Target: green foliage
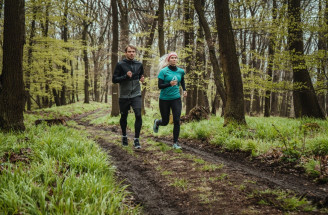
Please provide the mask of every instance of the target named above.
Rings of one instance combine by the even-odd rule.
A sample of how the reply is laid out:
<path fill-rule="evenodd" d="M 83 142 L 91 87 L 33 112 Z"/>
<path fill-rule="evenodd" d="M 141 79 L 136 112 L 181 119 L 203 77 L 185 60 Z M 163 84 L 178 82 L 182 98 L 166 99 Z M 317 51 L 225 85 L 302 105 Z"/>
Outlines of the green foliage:
<path fill-rule="evenodd" d="M 180 188 L 183 190 L 186 190 L 188 187 L 188 183 L 186 179 L 174 178 L 174 181 L 170 184 L 175 187 Z"/>
<path fill-rule="evenodd" d="M 106 153 L 102 151 L 96 143 L 88 139 L 86 133 L 62 126 L 56 126 L 48 127 L 44 125 L 40 125 L 36 127 L 31 125 L 24 133 L 0 133 L 0 191 L 0 211 L 6 214 L 15 214 L 19 213 L 28 214 L 46 214 L 46 213 L 57 214 L 139 214 L 139 208 L 130 208 L 125 203 L 125 197 L 127 194 L 124 187 L 120 186 L 115 182 L 114 175 L 114 169 L 111 164 Z M 15 155 L 16 161 L 10 158 Z"/>
<path fill-rule="evenodd" d="M 309 176 L 315 177 L 315 178 L 320 176 L 320 171 L 318 171 L 319 161 L 312 159 L 310 159 L 304 166 L 304 167 L 306 171 Z"/>
<path fill-rule="evenodd" d="M 294 211 L 298 210 L 307 211 L 312 211 L 316 210 L 312 205 L 311 207 L 311 202 L 309 201 L 305 198 L 296 196 L 296 195 L 290 192 L 283 191 L 279 190 L 274 190 L 266 189 L 268 190 L 260 191 L 255 191 L 253 192 L 253 196 L 257 197 L 262 199 L 257 203 L 267 205 L 273 205 L 282 209 L 285 211 Z"/>
<path fill-rule="evenodd" d="M 324 156 L 328 155 L 328 137 L 322 136 L 321 136 L 312 140 L 312 143 L 311 143 L 314 155 L 323 156 Z"/>

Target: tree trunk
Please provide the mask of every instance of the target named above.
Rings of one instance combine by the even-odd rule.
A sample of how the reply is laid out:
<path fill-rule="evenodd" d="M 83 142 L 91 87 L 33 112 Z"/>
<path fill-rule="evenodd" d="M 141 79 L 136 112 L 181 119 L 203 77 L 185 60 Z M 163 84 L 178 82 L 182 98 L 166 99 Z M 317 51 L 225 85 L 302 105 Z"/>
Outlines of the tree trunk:
<path fill-rule="evenodd" d="M 31 109 L 32 102 L 31 97 L 31 92 L 30 94 L 31 88 L 31 80 L 32 62 L 33 52 L 32 47 L 34 44 L 34 40 L 36 28 L 36 18 L 37 8 L 35 4 L 35 0 L 33 0 L 31 1 L 32 9 L 32 20 L 30 30 L 30 34 L 28 46 L 28 52 L 27 61 L 28 63 L 26 73 L 26 94 L 27 110 L 30 111 Z M 1 5 L 3 3 L 1 2 L 0 2 Z M 0 13 L 1 15 L 1 10 Z"/>
<path fill-rule="evenodd" d="M 72 86 L 71 97 L 71 103 L 75 103 L 75 93 L 74 78 L 74 69 L 73 62 L 74 61 L 70 60 L 71 72 L 71 82 Z"/>
<path fill-rule="evenodd" d="M 213 69 L 214 75 L 214 79 L 216 86 L 221 98 L 223 103 L 223 107 L 225 107 L 226 103 L 226 94 L 223 83 L 222 82 L 222 73 L 220 69 L 218 61 L 216 57 L 216 53 L 213 40 L 212 38 L 210 29 L 208 24 L 205 18 L 204 12 L 204 8 L 202 7 L 201 0 L 194 0 L 194 6 L 204 31 L 207 44 L 209 51 L 210 58 Z"/>
<path fill-rule="evenodd" d="M 107 33 L 108 45 L 107 50 L 106 63 L 107 71 L 105 87 L 105 103 L 108 103 L 108 96 L 110 93 L 110 84 L 112 79 L 111 75 L 110 58 L 110 46 L 109 48 L 111 41 L 111 29 L 109 25 Z M 109 20 L 108 21 L 110 24 L 111 22 L 110 18 L 111 18 L 110 10 L 108 10 L 108 15 L 107 15 Z"/>
<path fill-rule="evenodd" d="M 57 107 L 61 105 L 60 100 L 59 94 L 56 89 L 53 88 L 52 90 L 55 102 L 55 103 Z"/>
<path fill-rule="evenodd" d="M 111 75 L 111 71 L 109 61 L 109 55 L 107 55 L 107 61 L 106 65 L 107 69 L 106 81 L 105 86 L 105 103 L 108 103 L 109 86 L 110 85 Z M 108 38 L 108 44 L 110 44 L 110 40 Z M 110 49 L 109 51 L 109 47 L 107 51 L 109 54 Z"/>
<path fill-rule="evenodd" d="M 303 32 L 301 28 L 300 4 L 300 0 L 288 0 L 288 14 L 289 18 L 288 29 L 288 36 L 289 50 L 291 53 L 291 60 L 293 68 L 293 74 L 294 88 L 293 95 L 294 103 L 295 117 L 311 117 L 325 119 L 325 116 L 320 106 L 312 84 L 311 78 L 307 69 L 305 62 L 303 50 L 304 49 L 303 38 Z"/>
<path fill-rule="evenodd" d="M 317 78 L 318 82 L 323 83 L 325 83 L 325 58 L 327 57 L 323 57 L 318 60 L 319 61 L 317 69 Z M 324 53 L 325 49 L 325 36 L 323 31 L 320 31 L 318 34 L 318 49 L 319 53 Z M 325 111 L 325 95 L 324 91 L 320 91 L 318 94 L 318 100 L 319 104 L 323 111 Z M 322 16 L 319 14 L 322 14 L 322 4 L 321 0 L 319 2 L 318 16 L 319 18 L 319 26 L 324 26 L 324 20 Z"/>
<path fill-rule="evenodd" d="M 3 63 L 2 72 L 0 80 L 0 128 L 7 131 L 14 130 L 21 131 L 25 130 L 23 113 L 25 101 L 25 95 L 23 77 L 23 48 L 25 41 L 25 4 L 24 0 L 6 0 L 4 10 L 4 21 L 3 44 Z"/>
<path fill-rule="evenodd" d="M 64 9 L 63 20 L 63 24 L 62 29 L 63 27 L 62 34 L 62 38 L 65 43 L 69 42 L 68 41 L 68 0 L 65 0 Z M 65 105 L 67 104 L 66 99 L 66 88 L 67 90 L 66 83 L 66 78 L 64 78 L 63 82 L 62 83 L 62 88 L 60 98 L 61 101 L 61 105 Z M 68 76 L 68 70 L 65 64 L 62 69 L 63 69 L 63 73 L 64 77 L 69 77 Z M 65 59 L 64 62 L 66 65 L 68 61 L 68 59 Z"/>
<path fill-rule="evenodd" d="M 92 51 L 93 55 L 94 72 L 94 79 L 93 81 L 94 85 L 93 89 L 95 101 L 98 102 L 100 101 L 100 95 L 98 83 L 99 83 L 99 56 L 100 48 L 97 51 L 96 50 Z M 100 47 L 100 44 L 99 46 Z"/>
<path fill-rule="evenodd" d="M 189 114 L 190 110 L 194 107 L 196 106 L 197 100 L 197 91 L 195 83 L 196 81 L 196 75 L 194 69 L 193 62 L 194 64 L 193 57 L 193 42 L 194 38 L 193 31 L 194 33 L 193 24 L 194 22 L 193 17 L 194 13 L 189 0 L 185 0 L 183 1 L 184 9 L 184 47 L 186 56 L 185 60 L 186 64 L 185 73 L 189 76 L 187 76 L 189 80 L 188 88 L 188 92 L 186 100 L 186 114 Z"/>
<path fill-rule="evenodd" d="M 151 56 L 151 54 L 150 50 L 152 46 L 154 38 L 156 27 L 158 19 L 158 11 L 157 9 L 155 16 L 155 17 L 152 22 L 152 26 L 151 28 L 149 37 L 147 37 L 147 39 L 145 47 L 146 49 L 143 58 L 142 65 L 143 63 L 144 72 L 144 76 L 147 78 L 151 77 L 150 76 L 150 66 L 148 63 L 148 58 L 152 57 Z M 144 116 L 145 112 L 145 103 L 151 104 L 150 103 L 150 99 L 148 98 L 146 98 L 147 88 L 149 86 L 146 81 L 143 83 L 142 94 L 142 113 Z"/>
<path fill-rule="evenodd" d="M 165 54 L 164 37 L 164 32 L 163 28 L 164 22 L 164 14 L 165 0 L 159 0 L 159 9 L 158 20 L 158 43 L 160 56 L 163 56 Z"/>
<path fill-rule="evenodd" d="M 195 61 L 196 68 L 195 68 L 198 74 L 195 81 L 196 85 L 195 89 L 196 91 L 196 105 L 200 106 L 204 106 L 208 111 L 210 110 L 210 106 L 207 94 L 208 88 L 207 89 L 208 84 L 206 83 L 209 79 L 210 75 L 210 71 L 205 68 L 206 62 L 205 48 L 204 39 L 204 34 L 202 26 L 201 28 L 201 24 L 199 21 L 199 27 L 197 32 L 196 53 L 196 63 Z M 202 5 L 204 5 L 205 1 L 203 0 L 202 1 Z"/>
<path fill-rule="evenodd" d="M 121 50 L 122 52 L 129 43 L 129 26 L 128 13 L 129 9 L 126 0 L 118 0 L 117 3 L 119 8 L 120 14 L 120 44 Z M 122 59 L 124 56 L 123 54 Z"/>
<path fill-rule="evenodd" d="M 276 116 L 280 115 L 279 114 L 278 101 L 279 103 L 278 98 L 278 93 L 276 92 L 272 92 L 271 95 L 271 115 Z M 279 82 L 279 78 L 281 71 L 275 70 L 277 71 L 273 71 L 273 75 L 272 82 L 275 83 Z"/>
<path fill-rule="evenodd" d="M 237 122 L 239 124 L 246 124 L 244 108 L 244 102 L 243 85 L 242 80 L 241 73 L 235 47 L 234 37 L 231 24 L 229 10 L 229 5 L 228 0 L 224 0 L 220 1 L 214 1 L 216 21 L 218 33 L 220 50 L 219 49 L 222 62 L 222 67 L 226 88 L 226 103 L 224 106 L 224 126 L 233 122 Z"/>
<path fill-rule="evenodd" d="M 251 51 L 252 55 L 250 63 L 251 63 L 251 67 L 253 72 L 253 79 L 256 84 L 256 80 L 259 78 L 258 69 L 257 58 L 255 53 L 256 51 L 256 44 L 257 32 L 253 31 L 252 34 Z M 253 90 L 253 95 L 251 109 L 252 107 L 251 114 L 252 115 L 256 116 L 259 115 L 260 109 L 260 100 L 259 89 L 255 87 Z M 252 17 L 256 15 L 254 13 L 254 15 Z M 258 43 L 257 45 L 259 45 Z"/>
<path fill-rule="evenodd" d="M 112 6 L 111 4 L 112 10 L 112 25 L 113 23 L 112 30 L 112 42 L 111 65 L 112 70 L 113 72 L 118 61 L 118 47 L 119 41 L 118 22 L 118 13 L 117 2 L 116 0 L 112 0 Z M 112 84 L 112 107 L 111 116 L 118 116 L 120 112 L 119 109 L 119 100 L 118 96 L 119 91 L 118 84 Z"/>
<path fill-rule="evenodd" d="M 325 19 L 325 26 L 327 26 L 328 24 L 328 0 L 325 0 L 325 11 L 324 15 Z M 328 49 L 328 37 L 326 37 L 325 44 L 325 65 L 327 65 L 327 59 L 328 53 L 327 55 Z M 326 99 L 325 103 L 326 109 L 325 108 L 326 114 L 327 116 L 328 114 L 328 90 L 326 90 L 325 97 L 326 95 Z M 326 27 L 325 34 L 328 35 L 328 31 Z M 327 72 L 327 68 L 326 66 L 325 74 L 328 74 Z M 326 80 L 326 86 L 328 86 L 328 80 Z"/>
<path fill-rule="evenodd" d="M 84 77 L 84 103 L 88 103 L 90 102 L 89 93 L 89 63 L 87 45 L 87 38 L 88 24 L 84 19 L 83 24 L 82 39 L 82 43 L 84 47 L 83 50 L 83 57 L 85 74 Z"/>
<path fill-rule="evenodd" d="M 43 85 L 41 82 L 40 87 L 41 91 L 43 91 L 43 89 L 45 89 L 45 96 L 42 96 L 42 107 L 47 108 L 47 107 L 51 107 L 52 103 L 52 100 L 49 99 L 51 98 L 50 85 L 49 87 L 51 80 L 50 74 L 52 71 L 52 59 L 48 59 L 50 60 L 45 60 L 44 64 L 49 66 L 45 66 L 44 69 L 44 73 L 46 78 L 45 83 L 45 87 L 43 87 Z M 45 15 L 44 13 L 45 18 L 45 22 L 44 23 L 42 22 L 41 24 L 43 37 L 47 38 L 48 36 L 50 19 L 49 21 L 49 12 L 51 4 L 51 0 L 50 0 L 46 2 Z M 46 41 L 44 47 L 45 45 L 45 49 L 49 49 L 49 46 L 47 41 Z"/>
<path fill-rule="evenodd" d="M 274 49 L 276 37 L 275 38 L 275 33 L 271 32 L 269 37 L 269 41 L 268 60 L 268 67 L 267 71 L 268 75 L 268 80 L 271 81 L 272 81 L 272 71 L 273 67 L 275 50 Z M 269 117 L 271 112 L 271 106 L 270 102 L 271 98 L 271 90 L 266 90 L 265 96 L 265 100 L 264 117 Z M 276 26 L 277 10 L 276 0 L 273 0 L 272 15 L 272 26 Z"/>

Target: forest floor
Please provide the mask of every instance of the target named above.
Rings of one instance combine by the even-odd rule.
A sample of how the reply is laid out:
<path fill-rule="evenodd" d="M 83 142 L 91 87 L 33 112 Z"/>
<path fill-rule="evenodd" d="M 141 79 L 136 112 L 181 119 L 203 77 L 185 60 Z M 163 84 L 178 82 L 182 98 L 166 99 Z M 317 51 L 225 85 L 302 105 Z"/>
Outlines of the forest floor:
<path fill-rule="evenodd" d="M 249 154 L 241 152 L 227 152 L 204 141 L 180 139 L 182 150 L 173 150 L 171 146 L 171 137 L 163 138 L 142 134 L 140 140 L 142 149 L 133 149 L 133 133 L 128 131 L 129 146 L 124 148 L 121 144 L 120 126 L 116 125 L 106 126 L 97 126 L 90 124 L 90 120 L 110 113 L 103 110 L 98 110 L 93 112 L 77 116 L 73 120 L 77 122 L 76 128 L 86 130 L 111 157 L 111 161 L 116 168 L 118 177 L 131 193 L 127 200 L 131 204 L 143 206 L 143 214 L 163 214 L 167 215 L 174 214 L 327 214 L 328 194 L 328 185 L 314 182 L 306 176 L 302 170 L 297 169 L 282 165 L 271 164 L 258 159 L 251 159 Z"/>

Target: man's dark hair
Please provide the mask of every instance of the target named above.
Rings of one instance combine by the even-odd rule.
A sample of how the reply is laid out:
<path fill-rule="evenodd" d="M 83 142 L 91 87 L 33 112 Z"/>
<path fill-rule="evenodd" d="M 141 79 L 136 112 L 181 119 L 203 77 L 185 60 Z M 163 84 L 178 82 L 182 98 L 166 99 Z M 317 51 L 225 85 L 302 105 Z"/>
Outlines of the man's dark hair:
<path fill-rule="evenodd" d="M 130 48 L 135 50 L 136 52 L 137 50 L 136 46 L 130 44 L 125 47 L 125 52 L 127 52 L 127 49 Z"/>

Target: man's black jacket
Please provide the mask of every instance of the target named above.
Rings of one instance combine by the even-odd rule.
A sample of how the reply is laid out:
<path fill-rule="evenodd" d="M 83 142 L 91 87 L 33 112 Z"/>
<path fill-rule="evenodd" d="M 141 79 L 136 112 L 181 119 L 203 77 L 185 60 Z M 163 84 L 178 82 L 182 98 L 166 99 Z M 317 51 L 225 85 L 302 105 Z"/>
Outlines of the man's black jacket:
<path fill-rule="evenodd" d="M 142 76 L 144 72 L 142 63 L 138 61 L 134 60 L 131 60 L 125 59 L 119 62 L 118 62 L 115 68 L 112 81 L 114 83 L 119 83 L 120 85 L 120 98 L 132 98 L 137 96 L 141 96 L 141 89 L 139 81 Z M 127 75 L 128 70 L 132 72 L 132 77 L 127 76 Z"/>

